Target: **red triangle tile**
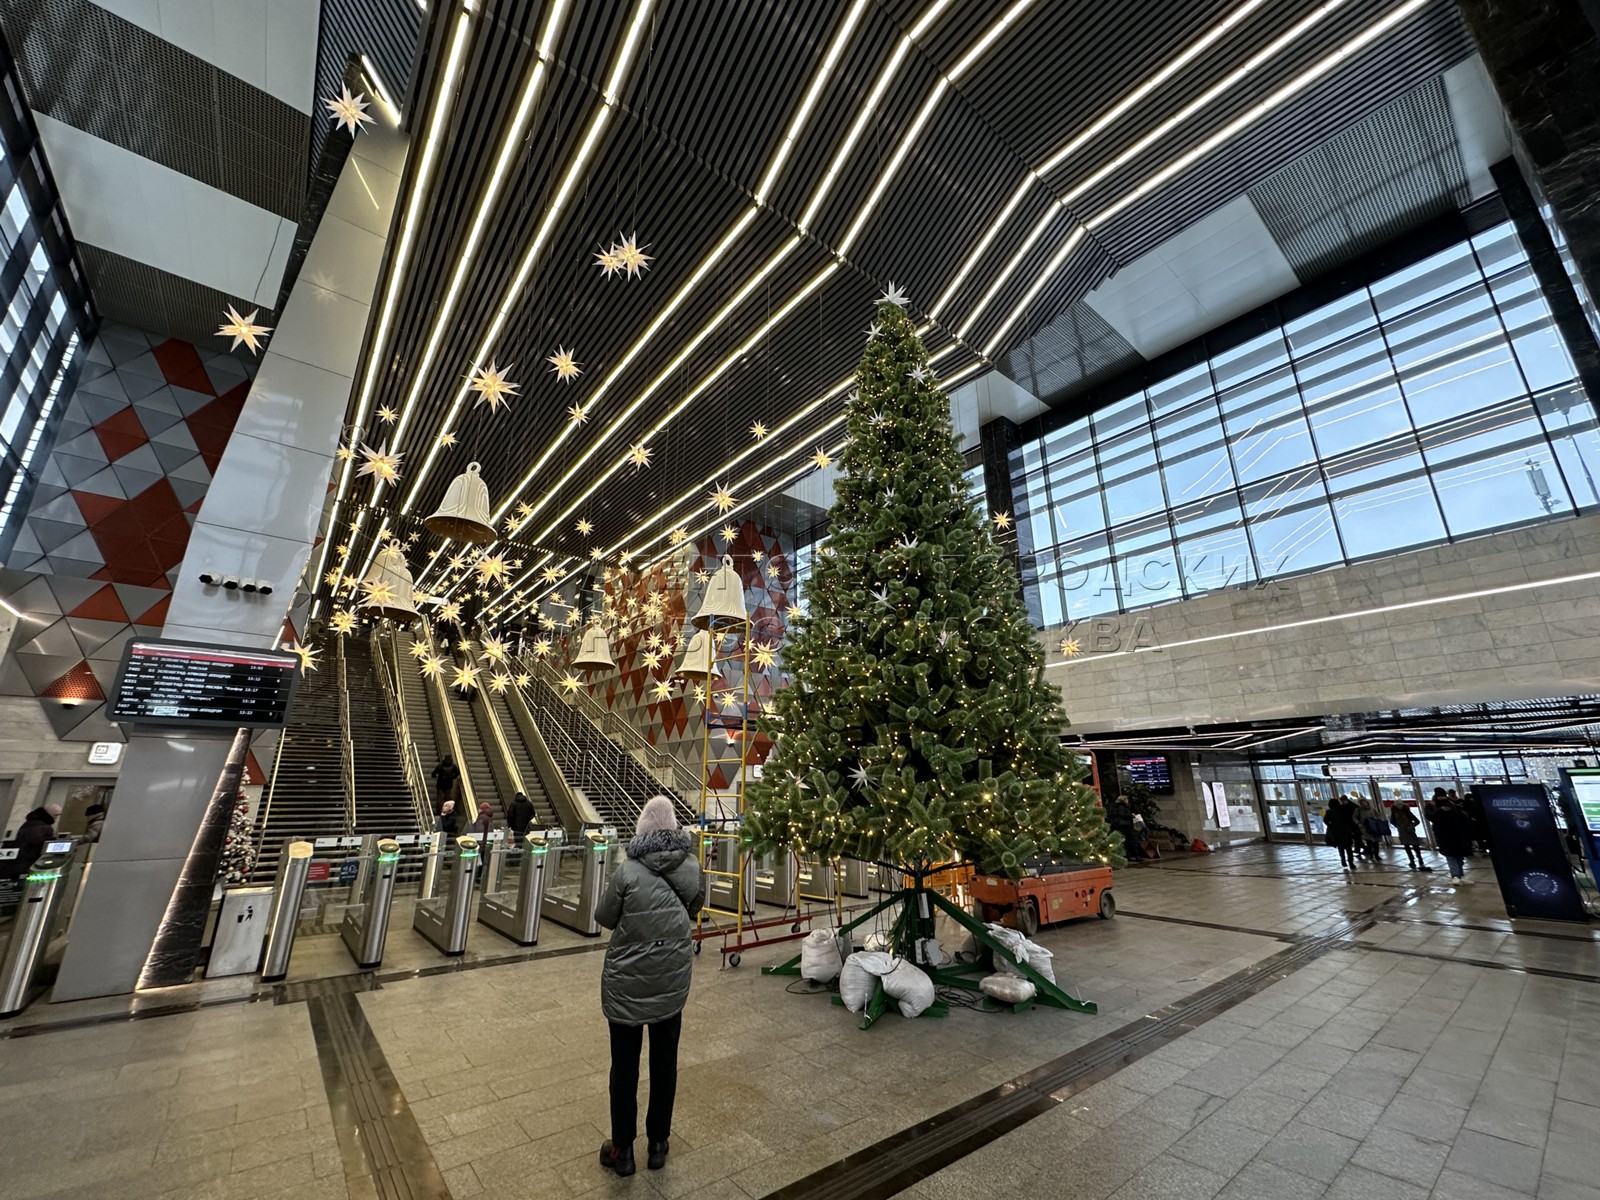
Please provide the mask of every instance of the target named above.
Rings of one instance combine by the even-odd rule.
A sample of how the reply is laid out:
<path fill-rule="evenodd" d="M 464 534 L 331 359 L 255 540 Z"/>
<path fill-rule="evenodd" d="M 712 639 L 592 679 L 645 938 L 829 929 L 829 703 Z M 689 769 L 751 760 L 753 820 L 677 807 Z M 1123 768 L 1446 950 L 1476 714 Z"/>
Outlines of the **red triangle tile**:
<path fill-rule="evenodd" d="M 93 429 L 110 462 L 114 462 L 149 442 L 149 438 L 138 418 L 136 411 L 130 406 L 94 426 Z"/>
<path fill-rule="evenodd" d="M 127 503 L 121 498 L 74 490 L 71 494 L 87 524 L 93 526 L 113 513 Z"/>
<path fill-rule="evenodd" d="M 128 623 L 130 619 L 114 589 L 109 586 L 101 588 L 74 608 L 67 616 L 77 618 Z"/>
<path fill-rule="evenodd" d="M 132 620 L 134 624 L 139 625 L 160 627 L 164 625 L 170 604 L 171 598 L 170 594 L 160 600 L 144 613 Z"/>
<path fill-rule="evenodd" d="M 86 660 L 81 662 L 52 683 L 39 694 L 43 697 L 64 700 L 103 701 L 107 698 Z"/>
<path fill-rule="evenodd" d="M 196 347 L 191 343 L 172 338 L 154 347 L 152 353 L 169 384 L 180 386 L 214 395 L 215 390 L 210 381 Z"/>

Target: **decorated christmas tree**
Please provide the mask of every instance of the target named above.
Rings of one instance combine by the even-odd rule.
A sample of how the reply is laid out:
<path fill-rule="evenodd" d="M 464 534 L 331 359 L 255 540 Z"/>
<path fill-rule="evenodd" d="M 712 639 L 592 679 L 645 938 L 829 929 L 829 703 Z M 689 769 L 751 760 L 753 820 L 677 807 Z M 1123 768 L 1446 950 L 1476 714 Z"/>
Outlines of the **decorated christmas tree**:
<path fill-rule="evenodd" d="M 221 853 L 218 870 L 218 879 L 226 888 L 246 884 L 255 867 L 257 855 L 248 801 L 242 793 L 238 797 Z"/>
<path fill-rule="evenodd" d="M 1058 690 L 1043 677 L 1044 652 L 1029 621 L 1010 556 L 996 544 L 988 516 L 969 500 L 948 404 L 899 295 L 881 299 L 846 415 L 847 446 L 841 457 L 828 538 L 806 586 L 805 612 L 793 618 L 783 657 L 792 677 L 763 721 L 777 743 L 750 795 L 745 834 L 756 850 L 785 849 L 887 863 L 917 873 L 953 860 L 974 861 L 983 872 L 1020 876 L 1034 856 L 1120 863 L 1123 857 L 1075 757 L 1063 751 L 1059 737 L 1066 724 Z"/>

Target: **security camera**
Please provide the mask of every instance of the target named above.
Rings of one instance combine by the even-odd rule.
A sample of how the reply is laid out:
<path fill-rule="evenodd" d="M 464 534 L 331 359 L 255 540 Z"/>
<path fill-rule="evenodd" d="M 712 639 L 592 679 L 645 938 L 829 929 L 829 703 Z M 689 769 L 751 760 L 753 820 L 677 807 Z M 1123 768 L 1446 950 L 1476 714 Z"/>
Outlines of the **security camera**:
<path fill-rule="evenodd" d="M 274 592 L 274 588 L 271 584 L 264 581 L 258 581 L 257 588 L 259 594 L 265 596 L 270 595 Z"/>
<path fill-rule="evenodd" d="M 242 580 L 241 586 L 241 590 L 248 593 L 253 593 L 257 592 L 260 585 L 258 581 L 251 579 Z"/>
<path fill-rule="evenodd" d="M 202 585 L 209 587 L 215 587 L 220 585 L 222 581 L 221 576 L 210 569 L 200 572 L 199 579 Z"/>
<path fill-rule="evenodd" d="M 222 580 L 222 585 L 225 590 L 237 590 L 240 585 L 240 581 L 238 577 L 232 576 L 225 576 Z"/>

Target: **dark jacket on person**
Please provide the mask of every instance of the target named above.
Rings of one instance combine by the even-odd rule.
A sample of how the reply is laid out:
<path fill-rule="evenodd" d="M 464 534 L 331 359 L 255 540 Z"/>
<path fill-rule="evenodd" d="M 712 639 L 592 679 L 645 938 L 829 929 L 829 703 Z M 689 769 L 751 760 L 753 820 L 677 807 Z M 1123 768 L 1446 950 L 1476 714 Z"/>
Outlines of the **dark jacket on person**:
<path fill-rule="evenodd" d="M 455 783 L 460 779 L 460 771 L 451 760 L 442 760 L 430 773 L 439 791 L 447 794 L 453 791 Z"/>
<path fill-rule="evenodd" d="M 527 833 L 536 815 L 534 807 L 524 794 L 518 792 L 507 808 L 506 818 L 508 827 L 519 836 Z"/>
<path fill-rule="evenodd" d="M 1440 852 L 1449 857 L 1465 857 L 1471 853 L 1473 836 L 1470 816 L 1453 802 L 1439 801 L 1432 815 L 1432 825 L 1435 839 Z"/>
<path fill-rule="evenodd" d="M 454 837 L 459 831 L 459 825 L 456 810 L 446 813 L 440 812 L 438 819 L 438 831 Z"/>
<path fill-rule="evenodd" d="M 1328 844 L 1336 846 L 1351 845 L 1357 838 L 1358 807 L 1353 803 L 1341 797 L 1335 797 L 1326 808 L 1324 819 Z"/>
<path fill-rule="evenodd" d="M 19 848 L 17 862 L 20 869 L 27 869 L 40 857 L 46 844 L 54 835 L 54 819 L 44 807 L 38 807 L 28 813 L 18 831 L 16 838 Z"/>
<path fill-rule="evenodd" d="M 626 848 L 627 859 L 614 871 L 596 913 L 599 924 L 614 931 L 606 951 L 601 984 L 601 1007 L 608 1021 L 625 1025 L 653 1024 L 678 1014 L 686 1004 L 693 966 L 692 927 L 706 896 L 701 866 L 690 855 L 692 837 L 683 831 L 658 829 L 635 836 Z"/>

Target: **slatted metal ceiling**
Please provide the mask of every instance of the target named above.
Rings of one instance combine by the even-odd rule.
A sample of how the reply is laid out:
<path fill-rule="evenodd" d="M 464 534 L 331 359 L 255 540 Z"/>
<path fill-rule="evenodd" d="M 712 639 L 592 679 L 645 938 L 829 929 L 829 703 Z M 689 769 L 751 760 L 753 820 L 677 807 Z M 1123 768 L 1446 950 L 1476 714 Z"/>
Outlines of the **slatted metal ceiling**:
<path fill-rule="evenodd" d="M 706 0 L 659 8 L 607 130 L 492 354 L 524 387 L 509 414 L 470 409 L 454 430 L 463 445 L 442 453 L 411 511 L 426 514 L 467 461 L 481 460 L 497 504 L 565 427 L 565 406 L 585 401 L 743 212 L 848 5 L 839 0 Z M 746 357 L 716 380 L 652 446 L 654 466 L 620 469 L 547 543 L 571 552 L 619 539 L 668 500 L 707 481 L 731 455 L 747 447 L 752 420 L 774 426 L 848 375 L 859 355 L 872 300 L 888 278 L 906 285 L 919 312 L 946 286 L 1026 171 L 1189 42 L 1232 5 L 1152 6 L 1105 2 L 1034 5 L 935 111 L 843 266 Z M 1121 265 L 1266 177 L 1300 154 L 1462 58 L 1469 50 L 1449 0 L 1438 0 L 1387 38 L 1089 236 L 996 349 L 997 360 Z M 572 5 L 545 92 L 460 306 L 424 384 L 405 439 L 408 472 L 419 468 L 561 178 L 587 132 L 632 5 Z M 375 405 L 402 406 L 528 68 L 545 13 L 541 3 L 491 3 L 476 30 L 396 319 Z M 952 5 L 889 86 L 803 244 L 697 349 L 529 524 L 531 538 L 827 263 L 933 86 L 1007 7 L 995 3 Z M 787 240 L 889 56 L 924 6 L 883 0 L 868 9 L 788 160 L 766 209 L 546 466 L 528 500 L 534 503 Z M 1099 212 L 1144 177 L 1393 7 L 1393 0 L 1353 0 L 1281 60 L 1085 197 L 1079 216 Z M 1312 0 L 1268 4 L 1053 179 L 1063 187 L 1108 159 L 1315 5 Z M 948 308 L 947 322 L 959 325 L 1048 205 L 1043 189 L 1034 189 Z M 1067 215 L 1057 219 L 972 332 L 968 345 L 980 346 L 1011 313 L 1073 227 Z M 636 229 L 656 259 L 642 281 L 603 280 L 592 264 L 595 247 Z M 586 373 L 573 386 L 558 385 L 542 360 L 559 344 L 573 348 Z M 782 441 L 784 448 L 806 440 L 839 410 L 836 402 Z M 944 376 L 975 360 L 966 348 L 940 361 Z M 597 523 L 593 543 L 570 533 L 578 514 Z M 382 442 L 387 430 L 369 423 L 368 440 Z"/>

